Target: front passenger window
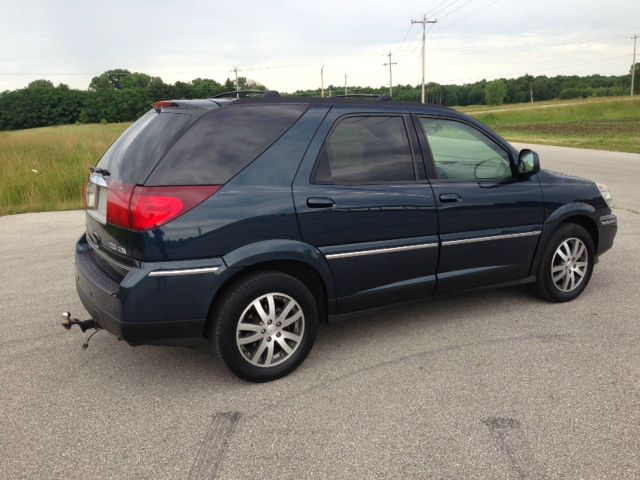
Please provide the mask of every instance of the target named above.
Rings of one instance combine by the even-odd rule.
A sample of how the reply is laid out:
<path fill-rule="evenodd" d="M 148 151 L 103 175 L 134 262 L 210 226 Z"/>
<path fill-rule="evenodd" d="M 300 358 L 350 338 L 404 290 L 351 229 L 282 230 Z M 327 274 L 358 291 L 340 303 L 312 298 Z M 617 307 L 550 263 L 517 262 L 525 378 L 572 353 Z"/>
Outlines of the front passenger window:
<path fill-rule="evenodd" d="M 421 123 L 430 147 L 435 165 L 438 179 L 454 181 L 497 181 L 512 177 L 509 154 L 487 137 L 475 129 L 462 123 L 450 120 L 421 118 Z"/>

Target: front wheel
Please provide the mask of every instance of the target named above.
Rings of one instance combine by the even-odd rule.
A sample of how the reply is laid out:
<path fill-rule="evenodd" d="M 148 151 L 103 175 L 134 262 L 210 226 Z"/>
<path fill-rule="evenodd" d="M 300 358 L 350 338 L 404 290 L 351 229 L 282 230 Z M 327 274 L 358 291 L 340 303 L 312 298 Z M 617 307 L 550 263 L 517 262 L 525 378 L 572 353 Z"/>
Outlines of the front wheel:
<path fill-rule="evenodd" d="M 581 225 L 571 224 L 563 224 L 554 233 L 546 248 L 537 273 L 536 288 L 539 295 L 546 300 L 556 302 L 563 302 L 570 301 L 579 296 L 586 287 L 591 277 L 593 269 L 595 252 L 593 241 L 589 233 Z"/>
<path fill-rule="evenodd" d="M 209 338 L 222 361 L 234 374 L 246 380 L 257 382 L 270 381 L 284 376 L 296 369 L 305 359 L 313 345 L 318 325 L 318 317 L 316 301 L 306 286 L 294 277 L 278 272 L 261 272 L 245 278 L 236 283 L 225 293 L 214 311 Z"/>

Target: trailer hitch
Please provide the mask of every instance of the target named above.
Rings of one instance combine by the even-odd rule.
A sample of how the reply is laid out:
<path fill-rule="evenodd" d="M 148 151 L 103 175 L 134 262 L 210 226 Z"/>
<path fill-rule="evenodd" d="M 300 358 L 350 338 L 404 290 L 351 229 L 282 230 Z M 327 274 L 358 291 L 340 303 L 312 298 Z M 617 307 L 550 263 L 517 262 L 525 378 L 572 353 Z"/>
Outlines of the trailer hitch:
<path fill-rule="evenodd" d="M 72 318 L 70 312 L 66 311 L 62 313 L 63 320 L 61 323 L 64 328 L 68 330 L 71 329 L 72 326 L 77 325 L 79 326 L 82 332 L 86 332 L 87 330 L 96 328 L 97 326 L 96 322 L 92 319 L 86 320 L 80 320 L 76 318 Z"/>
<path fill-rule="evenodd" d="M 84 320 L 80 320 L 76 318 L 72 318 L 70 312 L 66 311 L 62 313 L 63 320 L 61 324 L 66 330 L 70 330 L 74 325 L 78 325 L 82 332 L 87 332 L 85 331 L 92 329 L 96 330 L 90 334 L 86 341 L 82 346 L 83 349 L 87 349 L 89 345 L 89 342 L 96 333 L 102 329 L 99 324 L 92 319 Z"/>

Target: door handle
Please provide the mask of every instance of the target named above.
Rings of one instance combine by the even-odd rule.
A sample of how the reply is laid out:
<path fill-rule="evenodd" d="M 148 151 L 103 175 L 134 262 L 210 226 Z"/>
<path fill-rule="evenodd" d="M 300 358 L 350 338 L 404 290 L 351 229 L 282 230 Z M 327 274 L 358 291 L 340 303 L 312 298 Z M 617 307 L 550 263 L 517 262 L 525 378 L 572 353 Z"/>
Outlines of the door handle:
<path fill-rule="evenodd" d="M 456 193 L 442 193 L 444 194 L 440 194 L 439 198 L 442 203 L 449 203 L 458 202 L 462 200 L 462 198 Z"/>
<path fill-rule="evenodd" d="M 330 208 L 334 206 L 335 202 L 331 198 L 321 197 L 311 197 L 307 199 L 307 206 L 310 208 Z"/>

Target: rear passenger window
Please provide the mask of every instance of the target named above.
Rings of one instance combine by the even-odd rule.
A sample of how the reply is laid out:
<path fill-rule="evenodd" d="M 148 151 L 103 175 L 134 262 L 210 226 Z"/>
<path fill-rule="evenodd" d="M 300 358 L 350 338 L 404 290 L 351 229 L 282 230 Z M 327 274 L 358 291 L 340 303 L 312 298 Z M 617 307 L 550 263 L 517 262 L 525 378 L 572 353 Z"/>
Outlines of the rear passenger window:
<path fill-rule="evenodd" d="M 325 141 L 317 160 L 314 178 L 314 183 L 379 183 L 415 181 L 414 164 L 403 118 L 398 116 L 355 116 L 345 118 L 339 121 Z"/>
<path fill-rule="evenodd" d="M 147 181 L 147 185 L 175 185 L 224 184 L 264 152 L 284 133 L 291 127 L 307 108 L 308 104 L 279 104 L 277 105 L 234 105 L 217 108 L 206 113 L 188 129 L 169 151 Z"/>

